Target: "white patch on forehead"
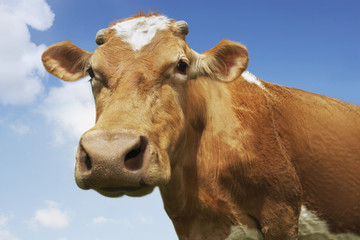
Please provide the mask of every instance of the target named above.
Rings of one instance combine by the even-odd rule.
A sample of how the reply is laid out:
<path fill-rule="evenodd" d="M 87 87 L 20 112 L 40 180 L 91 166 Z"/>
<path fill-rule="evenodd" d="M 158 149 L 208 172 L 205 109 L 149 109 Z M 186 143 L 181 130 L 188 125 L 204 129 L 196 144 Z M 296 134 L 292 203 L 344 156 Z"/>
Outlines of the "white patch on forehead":
<path fill-rule="evenodd" d="M 142 16 L 144 17 L 139 17 L 132 19 L 120 22 L 111 27 L 111 28 L 116 30 L 118 36 L 122 38 L 122 40 L 130 44 L 134 51 L 139 50 L 146 45 L 150 43 L 153 38 L 158 30 L 163 30 L 169 28 L 170 24 L 170 20 L 164 16 L 152 16 L 148 17 Z"/>
<path fill-rule="evenodd" d="M 251 73 L 249 71 L 245 71 L 242 73 L 242 77 L 247 81 L 250 83 L 253 83 L 259 86 L 260 88 L 265 89 L 265 87 L 264 87 L 259 79 Z"/>

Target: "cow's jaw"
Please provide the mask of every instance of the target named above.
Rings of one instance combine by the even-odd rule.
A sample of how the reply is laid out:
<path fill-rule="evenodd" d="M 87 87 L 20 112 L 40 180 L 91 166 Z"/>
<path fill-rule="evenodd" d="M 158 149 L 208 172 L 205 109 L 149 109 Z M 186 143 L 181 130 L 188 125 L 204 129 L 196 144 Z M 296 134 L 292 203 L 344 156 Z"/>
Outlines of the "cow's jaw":
<path fill-rule="evenodd" d="M 153 191 L 154 187 L 155 186 L 151 186 L 144 184 L 144 185 L 138 187 L 134 187 L 114 188 L 104 188 L 94 189 L 99 193 L 107 197 L 121 197 L 124 195 L 135 197 L 140 197 L 149 194 Z"/>

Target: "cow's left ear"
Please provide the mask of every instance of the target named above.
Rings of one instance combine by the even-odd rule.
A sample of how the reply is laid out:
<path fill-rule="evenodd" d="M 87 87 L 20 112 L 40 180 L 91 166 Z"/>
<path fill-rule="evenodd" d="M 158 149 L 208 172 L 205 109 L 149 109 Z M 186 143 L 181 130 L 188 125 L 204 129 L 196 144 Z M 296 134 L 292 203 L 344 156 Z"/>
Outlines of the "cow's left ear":
<path fill-rule="evenodd" d="M 208 76 L 214 79 L 226 82 L 232 81 L 236 79 L 246 70 L 248 63 L 248 52 L 245 46 L 238 43 L 227 40 L 223 40 L 213 48 L 203 53 L 199 56 L 196 72 L 197 72 L 196 76 Z"/>
<path fill-rule="evenodd" d="M 86 71 L 89 66 L 89 61 L 91 53 L 81 49 L 75 45 L 68 41 L 58 43 L 51 46 L 42 54 L 42 61 L 45 68 L 48 72 L 61 79 L 67 81 L 75 81 L 87 75 Z"/>

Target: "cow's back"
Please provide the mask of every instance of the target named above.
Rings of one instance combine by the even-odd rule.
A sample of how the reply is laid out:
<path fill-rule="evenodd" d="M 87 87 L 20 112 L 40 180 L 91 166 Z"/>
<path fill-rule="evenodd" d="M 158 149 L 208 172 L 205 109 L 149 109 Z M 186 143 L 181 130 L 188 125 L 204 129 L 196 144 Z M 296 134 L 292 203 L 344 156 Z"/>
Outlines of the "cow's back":
<path fill-rule="evenodd" d="M 284 87 L 273 84 L 264 83 L 274 119 L 274 123 L 278 133 L 279 138 L 296 170 L 302 186 L 304 203 L 307 207 L 317 213 L 319 217 L 325 220 L 334 231 L 352 230 L 360 234 L 360 106 L 355 105 L 336 99 L 291 88 Z"/>

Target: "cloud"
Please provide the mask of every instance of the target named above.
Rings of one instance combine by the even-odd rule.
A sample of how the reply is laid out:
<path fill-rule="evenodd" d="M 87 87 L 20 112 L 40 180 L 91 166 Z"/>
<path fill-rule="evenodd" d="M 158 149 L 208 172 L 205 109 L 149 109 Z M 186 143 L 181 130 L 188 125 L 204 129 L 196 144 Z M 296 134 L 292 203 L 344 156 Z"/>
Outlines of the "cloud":
<path fill-rule="evenodd" d="M 14 217 L 12 213 L 8 214 L 4 214 L 0 215 L 0 228 L 5 228 L 7 225 L 10 219 L 12 219 Z"/>
<path fill-rule="evenodd" d="M 9 232 L 8 230 L 4 229 L 5 228 L 6 228 L 10 219 L 13 218 L 13 214 L 2 214 L 4 215 L 0 215 L 0 240 L 19 240 L 19 238 L 18 238 Z"/>
<path fill-rule="evenodd" d="M 47 208 L 41 209 L 36 210 L 34 216 L 29 222 L 29 224 L 30 228 L 36 230 L 38 226 L 40 226 L 48 228 L 54 228 L 58 229 L 65 228 L 69 226 L 70 218 L 68 212 L 60 209 L 58 203 L 50 201 L 47 201 L 46 204 L 47 204 Z"/>
<path fill-rule="evenodd" d="M 141 223 L 146 224 L 152 224 L 153 222 L 152 218 L 147 216 L 142 215 L 144 214 L 139 213 L 138 215 L 138 219 Z"/>
<path fill-rule="evenodd" d="M 54 127 L 55 143 L 63 143 L 66 139 L 71 138 L 79 139 L 83 133 L 94 125 L 95 121 L 95 106 L 90 85 L 87 81 L 82 80 L 75 82 L 63 82 L 63 86 L 52 88 L 40 108 L 41 112 Z"/>
<path fill-rule="evenodd" d="M 112 224 L 118 224 L 128 229 L 133 229 L 134 227 L 134 226 L 131 222 L 131 221 L 125 218 L 118 219 L 108 218 L 103 216 L 99 216 L 92 219 L 92 223 L 97 225 Z"/>
<path fill-rule="evenodd" d="M 10 125 L 10 129 L 17 134 L 21 136 L 25 135 L 30 132 L 30 127 L 20 122 L 17 123 L 11 124 Z"/>
<path fill-rule="evenodd" d="M 2 215 L 0 215 L 0 227 L 3 227 L 7 225 L 8 220 L 8 216 Z"/>
<path fill-rule="evenodd" d="M 92 219 L 92 222 L 95 224 L 102 224 L 112 222 L 116 222 L 116 220 L 109 218 L 104 217 L 102 216 L 98 216 L 100 217 L 96 217 Z"/>
<path fill-rule="evenodd" d="M 138 215 L 130 220 L 126 218 L 121 218 L 117 219 L 105 217 L 103 216 L 99 216 L 92 219 L 92 223 L 98 225 L 113 224 L 117 224 L 128 229 L 132 229 L 140 222 L 141 224 L 148 225 L 153 223 L 153 221 L 151 217 L 145 216 L 141 213 L 138 214 Z"/>
<path fill-rule="evenodd" d="M 0 31 L 2 36 L 0 39 L 0 70 L 1 74 L 0 81 L 0 103 L 5 104 L 22 104 L 34 101 L 38 95 L 42 92 L 43 86 L 40 79 L 44 74 L 44 69 L 41 62 L 41 54 L 46 48 L 44 44 L 37 45 L 31 41 L 29 26 L 37 30 L 44 31 L 51 27 L 54 20 L 54 14 L 45 0 L 0 0 Z"/>
<path fill-rule="evenodd" d="M 20 239 L 10 233 L 8 230 L 0 230 L 0 240 L 18 240 Z"/>

